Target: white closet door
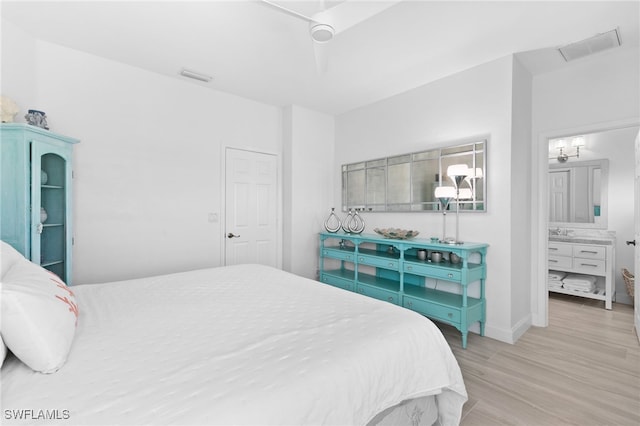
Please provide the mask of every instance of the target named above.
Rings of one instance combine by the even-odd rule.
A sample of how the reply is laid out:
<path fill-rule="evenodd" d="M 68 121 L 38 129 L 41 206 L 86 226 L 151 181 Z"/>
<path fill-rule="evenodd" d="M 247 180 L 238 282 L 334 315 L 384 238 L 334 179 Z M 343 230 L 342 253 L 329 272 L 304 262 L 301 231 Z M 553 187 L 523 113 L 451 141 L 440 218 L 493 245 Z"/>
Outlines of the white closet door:
<path fill-rule="evenodd" d="M 274 155 L 228 148 L 226 152 L 225 236 L 225 264 L 229 265 L 245 263 L 257 263 L 277 267 L 277 157 Z"/>

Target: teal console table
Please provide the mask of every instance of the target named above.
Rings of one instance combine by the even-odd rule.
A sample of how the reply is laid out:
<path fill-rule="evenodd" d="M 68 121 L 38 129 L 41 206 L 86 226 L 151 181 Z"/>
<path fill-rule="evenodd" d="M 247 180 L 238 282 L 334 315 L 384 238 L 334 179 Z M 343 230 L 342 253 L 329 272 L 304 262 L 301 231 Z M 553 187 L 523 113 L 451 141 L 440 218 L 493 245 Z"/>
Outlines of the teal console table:
<path fill-rule="evenodd" d="M 454 245 L 434 243 L 424 239 L 399 240 L 383 238 L 372 234 L 351 234 L 322 232 L 320 236 L 320 281 L 347 290 L 392 303 L 410 309 L 430 318 L 456 327 L 462 333 L 462 347 L 467 348 L 468 327 L 478 321 L 483 336 L 486 317 L 485 282 L 486 276 L 486 252 L 488 245 L 483 243 L 466 243 Z M 443 253 L 443 260 L 438 263 L 419 259 L 419 250 L 426 250 L 429 256 L 433 251 Z M 476 286 L 474 297 L 468 295 L 469 286 Z M 460 257 L 459 262 L 451 262 L 451 252 Z"/>

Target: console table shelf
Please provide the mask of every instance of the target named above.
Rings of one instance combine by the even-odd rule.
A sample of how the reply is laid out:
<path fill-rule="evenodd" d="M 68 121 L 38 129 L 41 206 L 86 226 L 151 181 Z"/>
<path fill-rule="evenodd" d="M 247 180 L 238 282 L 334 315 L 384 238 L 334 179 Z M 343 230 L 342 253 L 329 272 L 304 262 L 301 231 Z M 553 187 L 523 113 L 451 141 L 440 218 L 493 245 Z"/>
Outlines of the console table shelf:
<path fill-rule="evenodd" d="M 455 326 L 462 333 L 462 346 L 466 349 L 468 329 L 471 324 L 478 322 L 483 336 L 486 313 L 485 288 L 487 243 L 467 243 L 454 245 L 435 243 L 423 239 L 401 240 L 386 239 L 376 235 L 366 234 L 320 233 L 320 281 L 347 290 L 356 292 L 413 310 L 432 319 Z M 444 260 L 438 263 L 419 259 L 418 250 L 444 253 Z M 458 292 L 449 288 L 445 290 L 436 288 L 442 282 L 453 283 Z M 461 257 L 458 264 L 450 261 L 451 252 Z M 474 297 L 467 295 L 470 285 L 475 291 Z"/>

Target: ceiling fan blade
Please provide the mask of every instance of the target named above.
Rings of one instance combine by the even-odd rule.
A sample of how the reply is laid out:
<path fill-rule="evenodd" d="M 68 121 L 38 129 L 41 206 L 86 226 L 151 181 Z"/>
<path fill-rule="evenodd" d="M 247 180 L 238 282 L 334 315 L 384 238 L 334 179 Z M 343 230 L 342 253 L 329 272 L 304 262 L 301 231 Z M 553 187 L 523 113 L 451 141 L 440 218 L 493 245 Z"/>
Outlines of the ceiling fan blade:
<path fill-rule="evenodd" d="M 321 75 L 327 72 L 328 67 L 329 45 L 328 43 L 319 43 L 314 41 L 313 43 L 315 59 L 317 72 Z"/>
<path fill-rule="evenodd" d="M 364 0 L 347 0 L 342 3 L 313 15 L 312 20 L 316 22 L 327 24 L 333 27 L 336 34 L 346 30 L 366 20 L 398 3 L 403 0 L 384 0 L 380 1 Z"/>
<path fill-rule="evenodd" d="M 294 17 L 305 21 L 311 23 L 316 22 L 315 20 L 300 13 L 293 10 L 287 8 L 271 1 L 265 0 L 261 0 L 261 3 L 266 5 L 279 11 Z"/>

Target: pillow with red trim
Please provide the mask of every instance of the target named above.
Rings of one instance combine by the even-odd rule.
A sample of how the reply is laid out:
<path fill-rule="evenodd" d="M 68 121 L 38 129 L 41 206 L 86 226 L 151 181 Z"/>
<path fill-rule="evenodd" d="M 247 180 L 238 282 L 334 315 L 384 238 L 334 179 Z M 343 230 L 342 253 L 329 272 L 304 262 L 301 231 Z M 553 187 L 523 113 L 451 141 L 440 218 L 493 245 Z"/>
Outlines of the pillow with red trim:
<path fill-rule="evenodd" d="M 6 273 L 15 263 L 24 258 L 24 256 L 20 253 L 13 247 L 9 244 L 3 241 L 0 241 L 0 282 Z"/>
<path fill-rule="evenodd" d="M 52 373 L 58 370 L 65 362 L 69 353 L 77 325 L 78 309 L 73 292 L 53 273 L 27 260 L 23 259 L 14 264 L 6 273 L 2 281 L 1 308 L 2 338 L 10 351 L 33 370 L 44 373 Z"/>

